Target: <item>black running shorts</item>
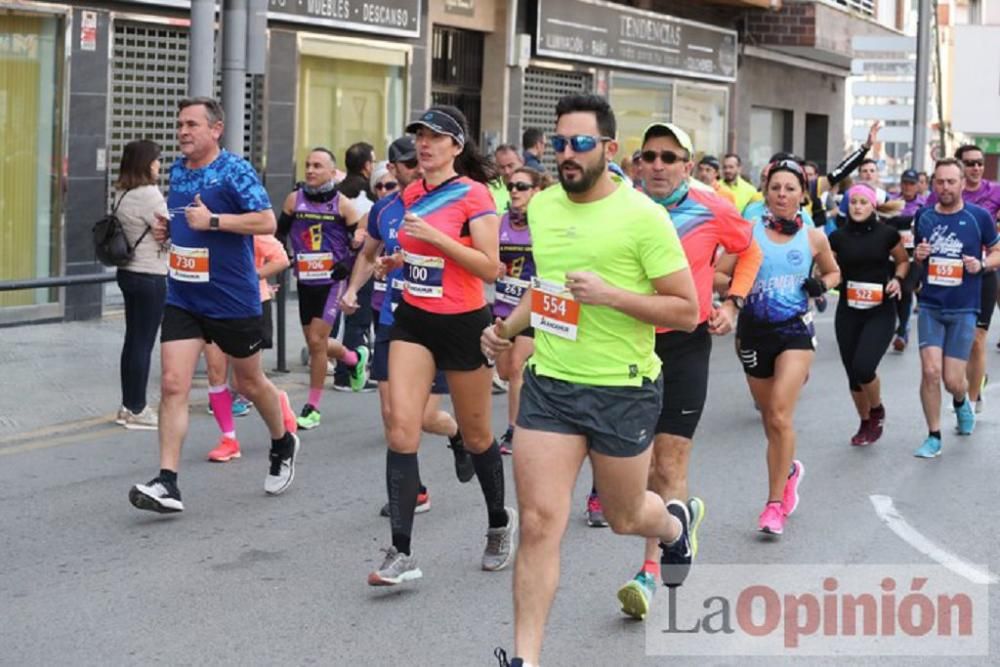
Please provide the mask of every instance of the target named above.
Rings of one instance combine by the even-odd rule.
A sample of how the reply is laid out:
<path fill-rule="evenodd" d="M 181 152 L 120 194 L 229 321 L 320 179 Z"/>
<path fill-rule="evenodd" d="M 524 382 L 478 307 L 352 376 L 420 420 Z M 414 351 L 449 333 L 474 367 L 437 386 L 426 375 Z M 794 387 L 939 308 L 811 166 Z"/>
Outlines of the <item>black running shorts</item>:
<path fill-rule="evenodd" d="M 707 396 L 708 381 L 712 342 L 707 323 L 702 323 L 692 332 L 673 331 L 656 334 L 656 352 L 662 362 L 664 385 L 662 407 L 656 427 L 656 434 L 666 434 L 692 439 L 701 417 Z"/>
<path fill-rule="evenodd" d="M 781 353 L 790 350 L 815 350 L 814 338 L 811 334 L 797 333 L 792 334 L 786 333 L 773 332 L 763 336 L 741 337 L 739 341 L 739 356 L 745 372 L 749 376 L 762 379 L 767 379 L 774 376 L 776 359 Z"/>
<path fill-rule="evenodd" d="M 616 457 L 632 457 L 642 454 L 652 443 L 657 418 L 661 407 L 663 387 L 662 376 L 653 381 L 646 378 L 640 387 L 613 387 L 576 384 L 536 374 L 530 362 L 525 368 L 516 427 L 545 432 L 585 436 L 589 449 L 604 455 Z"/>
<path fill-rule="evenodd" d="M 213 342 L 226 354 L 235 358 L 247 358 L 260 351 L 263 347 L 265 342 L 262 334 L 263 316 L 231 319 L 216 319 L 205 317 L 172 305 L 166 305 L 161 328 L 161 344 L 179 340 L 201 339 L 207 342 Z"/>
<path fill-rule="evenodd" d="M 490 308 L 486 305 L 477 310 L 456 314 L 436 314 L 413 306 L 404 301 L 399 304 L 394 313 L 394 324 L 390 334 L 390 341 L 401 341 L 418 344 L 429 350 L 433 356 L 437 369 L 443 371 L 471 371 L 490 364 L 481 351 L 480 342 L 482 331 L 492 323 Z"/>

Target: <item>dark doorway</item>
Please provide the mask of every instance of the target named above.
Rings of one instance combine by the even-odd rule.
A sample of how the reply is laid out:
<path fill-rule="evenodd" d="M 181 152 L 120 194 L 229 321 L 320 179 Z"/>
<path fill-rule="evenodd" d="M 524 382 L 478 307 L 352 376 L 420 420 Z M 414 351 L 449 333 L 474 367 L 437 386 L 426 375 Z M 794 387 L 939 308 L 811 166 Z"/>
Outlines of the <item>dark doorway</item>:
<path fill-rule="evenodd" d="M 827 115 L 806 113 L 805 153 L 804 158 L 817 164 L 821 173 L 827 173 L 828 167 L 828 141 L 829 119 Z"/>
<path fill-rule="evenodd" d="M 471 135 L 479 142 L 480 138 L 481 101 L 484 42 L 483 33 L 439 26 L 434 26 L 432 50 L 432 104 L 448 104 L 456 107 L 464 113 L 469 122 Z"/>

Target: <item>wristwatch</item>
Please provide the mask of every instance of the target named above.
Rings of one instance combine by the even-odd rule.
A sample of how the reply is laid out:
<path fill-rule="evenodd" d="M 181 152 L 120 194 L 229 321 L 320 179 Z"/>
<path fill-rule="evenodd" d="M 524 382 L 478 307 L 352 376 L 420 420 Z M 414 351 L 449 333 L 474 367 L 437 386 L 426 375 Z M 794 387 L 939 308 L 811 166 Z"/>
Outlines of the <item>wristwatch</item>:
<path fill-rule="evenodd" d="M 218 215 L 212 214 L 209 221 L 211 230 L 220 230 L 220 218 Z"/>
<path fill-rule="evenodd" d="M 727 300 L 733 303 L 737 310 L 741 310 L 744 306 L 745 302 L 745 298 L 740 296 L 731 295 L 727 297 Z"/>

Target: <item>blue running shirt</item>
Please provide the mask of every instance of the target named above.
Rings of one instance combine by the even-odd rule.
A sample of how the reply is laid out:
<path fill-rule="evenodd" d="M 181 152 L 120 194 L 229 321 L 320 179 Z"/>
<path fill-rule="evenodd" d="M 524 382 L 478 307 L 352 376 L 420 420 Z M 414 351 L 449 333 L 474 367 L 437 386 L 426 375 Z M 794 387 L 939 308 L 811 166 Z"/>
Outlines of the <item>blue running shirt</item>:
<path fill-rule="evenodd" d="M 383 255 L 394 255 L 400 248 L 398 233 L 406 211 L 400 193 L 396 192 L 376 202 L 368 214 L 368 233 L 371 238 L 384 242 Z M 404 277 L 404 268 L 400 267 L 386 275 L 386 294 L 379 312 L 379 324 L 389 326 L 394 323 L 393 311 L 401 300 Z"/>
<path fill-rule="evenodd" d="M 167 202 L 170 212 L 171 271 L 168 279 L 167 304 L 213 319 L 230 319 L 254 317 L 262 314 L 257 274 L 254 264 L 253 236 L 219 231 L 195 231 L 188 226 L 183 209 L 194 203 L 196 193 L 213 214 L 241 214 L 271 209 L 271 202 L 255 171 L 248 161 L 223 149 L 212 163 L 199 169 L 187 169 L 185 157 L 171 165 L 169 192 Z"/>
<path fill-rule="evenodd" d="M 914 221 L 915 244 L 919 244 L 925 240 L 932 245 L 931 255 L 924 263 L 925 270 L 922 288 L 919 295 L 920 307 L 939 309 L 943 314 L 962 313 L 978 313 L 981 306 L 981 273 L 969 274 L 962 265 L 962 256 L 967 255 L 981 258 L 983 249 L 993 247 L 999 240 L 996 228 L 988 211 L 973 204 L 965 203 L 963 209 L 953 214 L 941 214 L 931 205 L 919 210 Z"/>

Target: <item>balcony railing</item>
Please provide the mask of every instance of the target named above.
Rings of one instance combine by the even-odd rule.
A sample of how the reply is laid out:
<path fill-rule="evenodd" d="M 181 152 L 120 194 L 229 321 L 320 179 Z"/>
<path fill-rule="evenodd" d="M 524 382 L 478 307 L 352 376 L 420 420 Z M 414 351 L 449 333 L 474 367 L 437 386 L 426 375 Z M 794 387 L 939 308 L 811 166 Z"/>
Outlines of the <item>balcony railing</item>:
<path fill-rule="evenodd" d="M 825 0 L 826 4 L 830 4 L 839 5 L 864 14 L 870 16 L 875 16 L 875 0 Z"/>

